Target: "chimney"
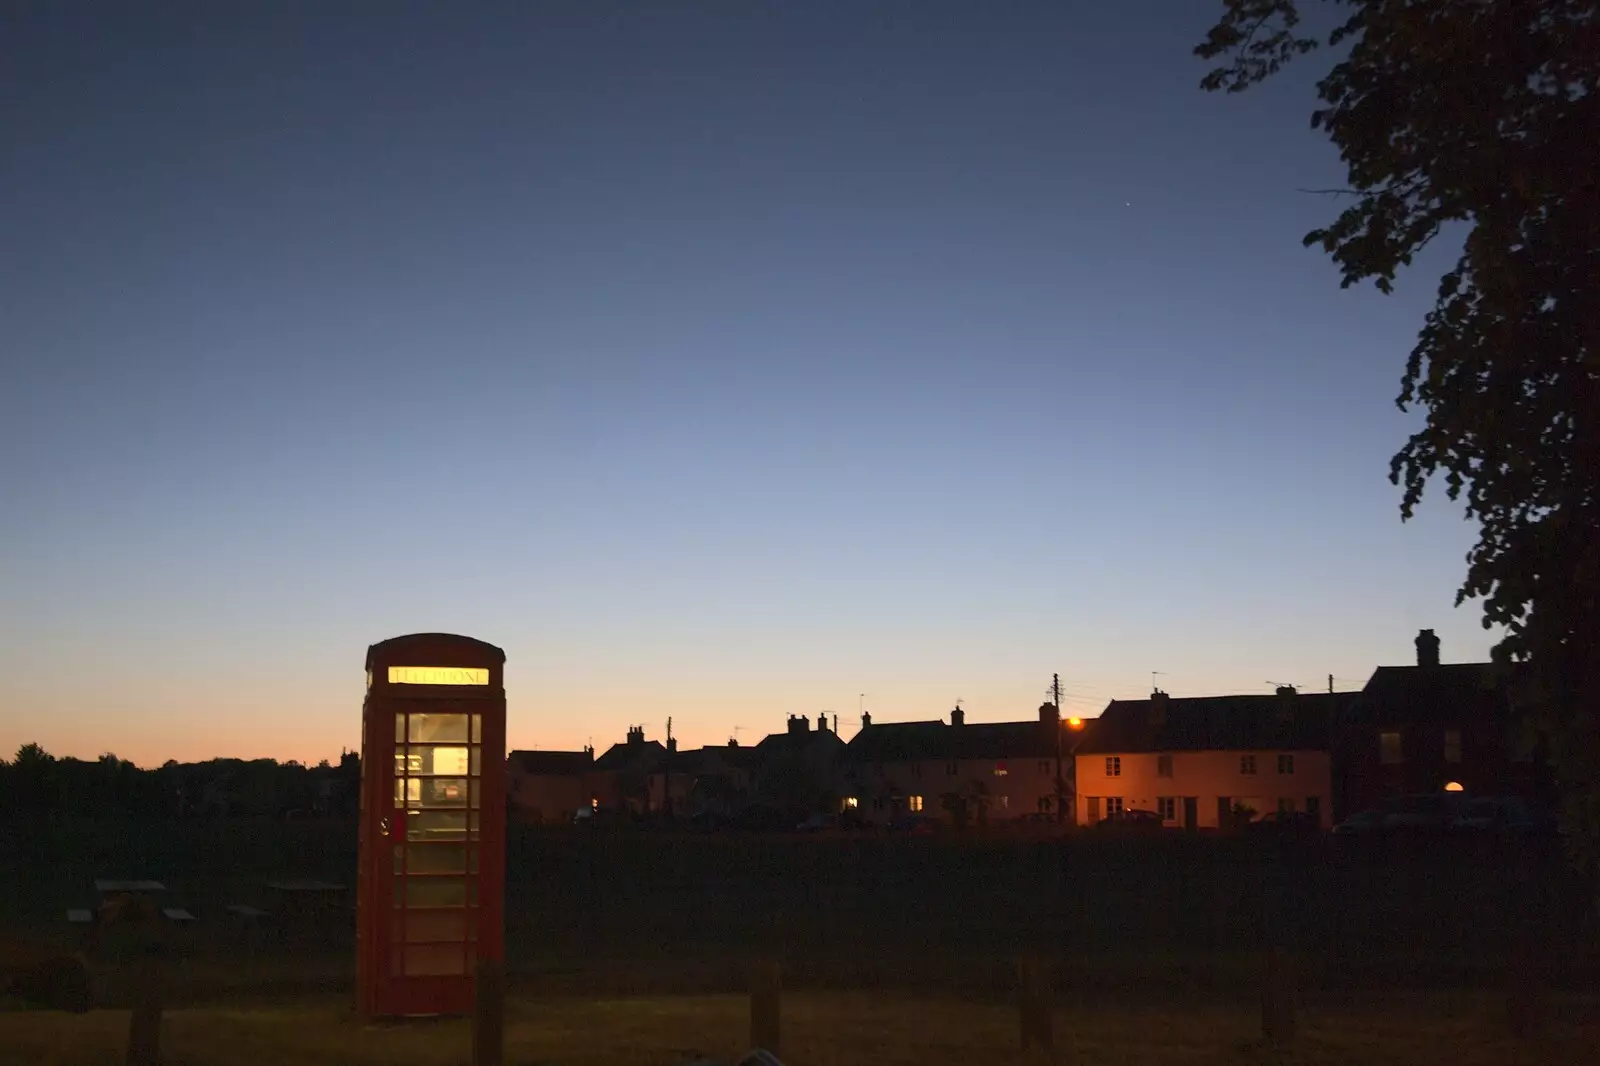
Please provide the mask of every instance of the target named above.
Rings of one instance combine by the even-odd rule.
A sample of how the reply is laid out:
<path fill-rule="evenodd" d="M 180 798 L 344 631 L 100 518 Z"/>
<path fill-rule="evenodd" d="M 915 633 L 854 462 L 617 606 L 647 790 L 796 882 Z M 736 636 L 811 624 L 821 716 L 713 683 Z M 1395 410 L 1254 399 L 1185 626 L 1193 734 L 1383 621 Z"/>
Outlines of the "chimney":
<path fill-rule="evenodd" d="M 950 720 L 950 724 L 957 727 L 964 725 L 964 710 L 958 705 L 951 710 Z"/>
<path fill-rule="evenodd" d="M 1156 689 L 1152 693 L 1150 699 L 1150 721 L 1153 729 L 1159 732 L 1166 726 L 1169 704 L 1169 695 L 1163 691 Z"/>
<path fill-rule="evenodd" d="M 1059 711 L 1055 704 L 1047 702 L 1040 705 L 1038 712 L 1041 725 L 1055 727 L 1059 725 Z"/>
<path fill-rule="evenodd" d="M 861 715 L 861 722 L 862 728 L 870 727 L 872 723 L 870 712 L 864 712 Z"/>
<path fill-rule="evenodd" d="M 1440 641 L 1432 629 L 1421 629 L 1415 640 L 1417 656 L 1417 666 L 1422 667 L 1436 667 L 1440 665 Z"/>
<path fill-rule="evenodd" d="M 666 743 L 667 751 L 670 753 L 674 753 L 678 750 L 677 739 L 669 736 Z"/>
<path fill-rule="evenodd" d="M 824 733 L 828 731 L 828 721 L 826 713 L 819 713 L 817 724 L 817 731 Z"/>
<path fill-rule="evenodd" d="M 792 735 L 804 734 L 810 732 L 810 721 L 807 716 L 790 714 L 788 721 L 788 733 Z"/>
<path fill-rule="evenodd" d="M 1290 685 L 1281 685 L 1276 687 L 1275 692 L 1276 717 L 1280 724 L 1287 725 L 1292 723 L 1296 707 L 1297 688 Z"/>
<path fill-rule="evenodd" d="M 630 746 L 638 746 L 644 744 L 644 731 L 642 726 L 634 726 L 629 729 L 627 733 L 627 744 Z"/>
<path fill-rule="evenodd" d="M 832 726 L 832 732 L 836 734 L 838 733 L 838 717 L 836 713 L 833 717 Z"/>
<path fill-rule="evenodd" d="M 739 747 L 739 743 L 737 739 L 731 737 L 728 741 L 728 748 L 735 748 Z"/>
<path fill-rule="evenodd" d="M 1297 689 L 1291 685 L 1281 685 L 1276 687 L 1275 694 L 1279 697 L 1292 697 L 1297 695 Z"/>

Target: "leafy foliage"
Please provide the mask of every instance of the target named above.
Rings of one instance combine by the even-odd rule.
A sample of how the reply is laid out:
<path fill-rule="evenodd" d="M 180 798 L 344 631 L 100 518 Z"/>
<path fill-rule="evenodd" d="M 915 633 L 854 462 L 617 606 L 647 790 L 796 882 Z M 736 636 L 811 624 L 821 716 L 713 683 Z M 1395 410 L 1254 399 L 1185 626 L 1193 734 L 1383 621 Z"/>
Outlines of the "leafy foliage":
<path fill-rule="evenodd" d="M 1427 420 L 1392 460 L 1390 480 L 1403 487 L 1402 516 L 1409 519 L 1435 474 L 1481 526 L 1457 600 L 1482 599 L 1484 625 L 1506 628 L 1498 657 L 1528 661 L 1536 684 L 1529 710 L 1546 734 L 1567 801 L 1568 831 L 1580 861 L 1600 868 L 1600 92 L 1600 14 L 1592 0 L 1326 0 L 1348 14 L 1325 41 L 1301 35 L 1297 0 L 1224 0 L 1224 13 L 1195 54 L 1230 61 L 1202 79 L 1204 89 L 1241 92 L 1323 43 L 1348 49 L 1319 83 L 1313 127 L 1327 132 L 1347 165 L 1350 202 L 1330 225 L 1305 236 L 1339 264 L 1344 287 L 1369 279 L 1387 293 L 1399 271 L 1445 227 L 1465 227 L 1464 250 L 1441 284 L 1405 367 L 1398 405 L 1423 408 Z"/>

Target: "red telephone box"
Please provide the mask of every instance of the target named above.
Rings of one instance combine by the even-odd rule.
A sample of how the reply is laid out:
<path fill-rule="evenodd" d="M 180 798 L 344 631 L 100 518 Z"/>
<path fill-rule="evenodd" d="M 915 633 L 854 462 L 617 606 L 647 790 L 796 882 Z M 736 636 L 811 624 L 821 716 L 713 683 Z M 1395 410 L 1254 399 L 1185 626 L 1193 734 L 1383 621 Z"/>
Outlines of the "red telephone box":
<path fill-rule="evenodd" d="M 366 653 L 367 689 L 363 712 L 357 930 L 357 1009 L 370 1017 L 470 1013 L 478 961 L 503 959 L 506 704 L 503 683 L 504 651 L 488 643 L 452 634 L 412 634 L 374 644 Z"/>

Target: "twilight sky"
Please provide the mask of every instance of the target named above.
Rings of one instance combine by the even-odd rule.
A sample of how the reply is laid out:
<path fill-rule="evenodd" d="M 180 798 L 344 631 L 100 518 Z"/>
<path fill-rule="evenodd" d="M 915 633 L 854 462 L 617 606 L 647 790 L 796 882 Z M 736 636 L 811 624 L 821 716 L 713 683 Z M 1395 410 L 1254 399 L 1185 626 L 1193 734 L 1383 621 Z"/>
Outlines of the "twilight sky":
<path fill-rule="evenodd" d="M 686 745 L 779 730 L 788 711 L 855 716 L 860 692 L 880 720 L 936 717 L 961 697 L 973 721 L 1030 718 L 1056 670 L 1080 715 L 1160 683 L 1175 695 L 1269 691 L 1268 682 L 1357 687 L 1377 664 L 1411 662 L 1416 629 L 1437 629 L 1448 661 L 1487 656 L 1476 605 L 1451 607 L 1474 529 L 1441 494 L 1403 527 L 1386 463 L 1414 422 L 1391 403 L 1444 254 L 1429 257 L 1392 297 L 1338 287 L 1334 266 L 1299 240 L 1337 206 L 1298 189 L 1343 184 L 1337 153 L 1309 129 L 1310 83 L 1326 56 L 1242 98 L 1201 94 L 1191 51 L 1219 5 L 1188 0 L 1093 4 L 839 0 L 428 4 L 207 2 L 8 5 L 0 25 L 0 656 L 0 753 L 29 741 L 86 758 L 109 749 L 143 764 L 226 755 L 318 759 L 358 745 L 365 646 L 411 630 L 461 631 L 505 647 L 513 747 L 606 746 L 637 721 L 657 738 L 668 715 Z"/>

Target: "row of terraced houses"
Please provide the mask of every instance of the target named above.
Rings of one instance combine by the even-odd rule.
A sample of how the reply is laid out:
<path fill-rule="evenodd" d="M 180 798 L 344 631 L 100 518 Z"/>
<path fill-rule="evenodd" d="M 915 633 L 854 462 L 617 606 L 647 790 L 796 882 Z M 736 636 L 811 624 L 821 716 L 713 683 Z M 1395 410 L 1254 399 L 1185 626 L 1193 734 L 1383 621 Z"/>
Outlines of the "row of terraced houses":
<path fill-rule="evenodd" d="M 1442 664 L 1433 632 L 1418 634 L 1414 665 L 1378 667 L 1359 692 L 1314 693 L 1283 686 L 1273 694 L 1186 698 L 1155 691 L 1145 700 L 1112 700 L 1097 718 L 1063 720 L 1048 702 L 1026 721 L 969 724 L 960 705 L 942 719 L 877 723 L 866 713 L 848 742 L 839 733 L 837 718 L 790 716 L 785 728 L 752 745 L 726 744 L 687 750 L 648 739 L 641 726 L 604 752 L 513 751 L 508 760 L 513 810 L 526 822 L 570 822 L 579 809 L 615 810 L 662 818 L 733 818 L 756 809 L 789 819 L 822 813 L 847 813 L 873 825 L 915 816 L 972 825 L 1022 820 L 1087 825 L 1129 808 L 1154 811 L 1172 828 L 1215 829 L 1280 810 L 1308 815 L 1323 827 L 1389 797 L 1447 790 L 1548 799 L 1550 786 L 1538 742 L 1521 731 L 1515 704 L 1521 696 L 1517 673 L 1489 663 Z"/>

